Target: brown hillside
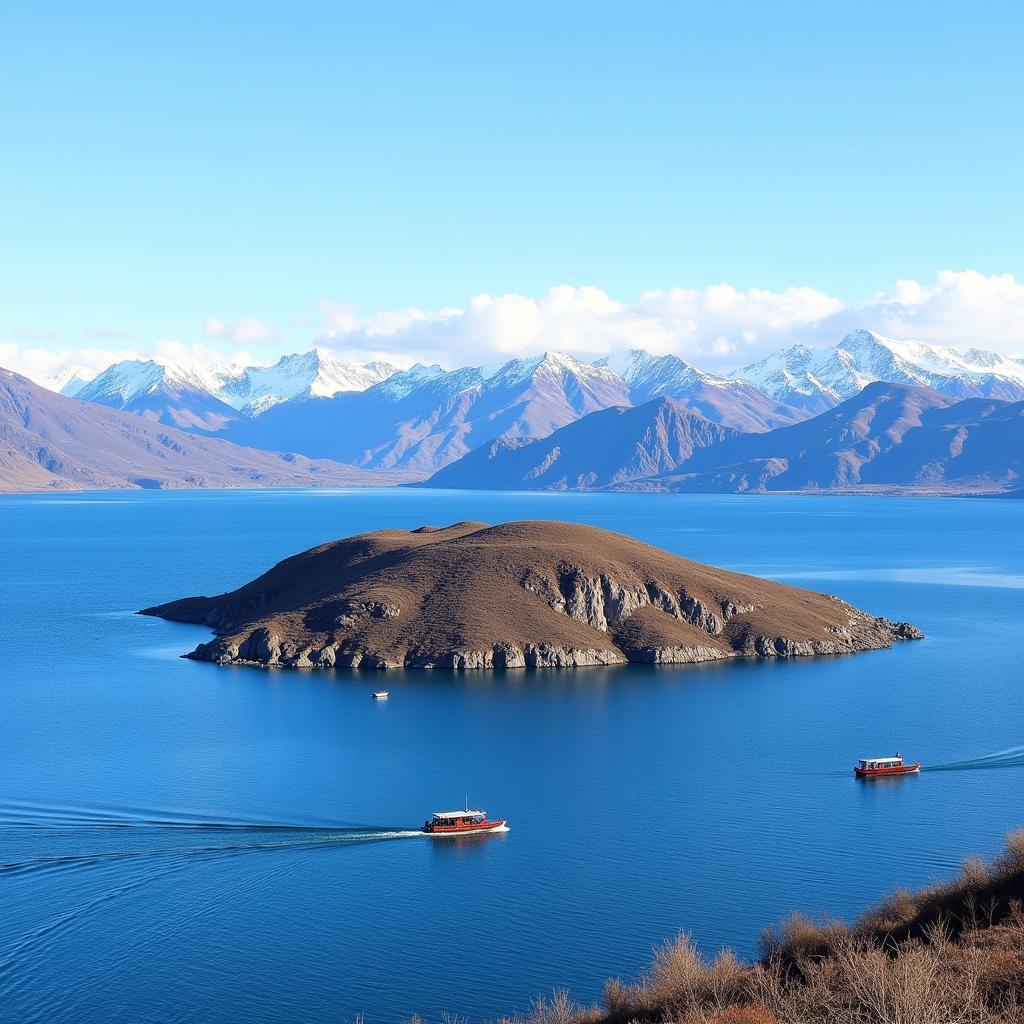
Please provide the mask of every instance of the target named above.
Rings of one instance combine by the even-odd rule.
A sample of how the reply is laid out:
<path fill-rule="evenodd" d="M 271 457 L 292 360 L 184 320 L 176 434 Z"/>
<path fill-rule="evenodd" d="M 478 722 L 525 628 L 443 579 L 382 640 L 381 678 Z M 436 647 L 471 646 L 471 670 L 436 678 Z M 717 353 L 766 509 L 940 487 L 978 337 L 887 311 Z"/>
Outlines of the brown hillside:
<path fill-rule="evenodd" d="M 56 394 L 21 376 L 0 368 L 0 492 L 129 488 L 229 488 L 373 485 L 397 482 L 402 476 L 381 477 L 350 466 L 291 453 L 277 453 L 243 447 L 217 438 L 196 435 L 128 413 Z"/>
<path fill-rule="evenodd" d="M 921 636 L 912 626 L 870 616 L 836 598 L 693 562 L 618 534 L 576 524 L 530 521 L 492 526 L 471 522 L 413 531 L 387 530 L 330 542 L 284 560 L 253 582 L 221 596 L 187 598 L 143 610 L 143 614 L 208 625 L 217 632 L 216 639 L 201 646 L 190 656 L 219 662 L 289 666 L 468 668 L 561 666 L 645 662 L 694 662 L 743 656 L 789 656 L 844 653 L 888 647 L 896 640 Z"/>
<path fill-rule="evenodd" d="M 1024 831 L 1010 834 L 1006 848 L 992 863 L 970 858 L 955 879 L 915 893 L 902 892 L 891 896 L 851 925 L 826 920 L 816 923 L 796 914 L 763 935 L 763 958 L 756 965 L 741 964 L 728 949 L 713 959 L 702 956 L 686 934 L 658 949 L 649 971 L 634 985 L 612 978 L 605 987 L 603 1006 L 576 1007 L 564 991 L 537 1001 L 529 1018 L 504 1018 L 504 1024 L 955 1024 L 1021 1024 L 1024 1012 Z"/>

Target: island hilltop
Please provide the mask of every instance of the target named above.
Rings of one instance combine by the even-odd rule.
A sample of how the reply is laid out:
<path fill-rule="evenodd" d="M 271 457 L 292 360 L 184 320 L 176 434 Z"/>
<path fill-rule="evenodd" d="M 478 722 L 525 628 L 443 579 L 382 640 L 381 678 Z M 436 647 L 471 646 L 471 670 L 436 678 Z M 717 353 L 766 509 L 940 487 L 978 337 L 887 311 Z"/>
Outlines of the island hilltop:
<path fill-rule="evenodd" d="M 699 662 L 741 657 L 782 657 L 839 654 L 883 648 L 923 635 L 911 625 L 871 616 L 837 598 L 693 562 L 622 535 L 582 525 L 543 521 L 520 521 L 494 526 L 466 521 L 442 529 L 426 526 L 413 531 L 386 530 L 329 542 L 288 558 L 240 589 L 215 597 L 190 597 L 145 609 L 142 614 L 209 626 L 217 635 L 187 656 L 220 663 L 291 667 L 434 668 L 458 669 Z"/>

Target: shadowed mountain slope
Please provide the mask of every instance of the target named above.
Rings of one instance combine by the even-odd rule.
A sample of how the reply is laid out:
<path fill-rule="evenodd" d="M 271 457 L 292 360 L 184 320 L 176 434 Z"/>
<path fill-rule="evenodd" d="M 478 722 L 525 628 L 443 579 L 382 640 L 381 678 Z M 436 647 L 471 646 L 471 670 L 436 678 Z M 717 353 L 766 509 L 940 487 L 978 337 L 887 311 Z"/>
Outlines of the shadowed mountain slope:
<path fill-rule="evenodd" d="M 506 489 L 592 489 L 669 472 L 685 464 L 694 451 L 740 435 L 739 431 L 710 422 L 672 399 L 662 398 L 631 408 L 616 407 L 591 414 L 552 433 L 546 438 L 526 443 L 503 438 L 480 447 L 428 479 L 428 487 Z"/>
<path fill-rule="evenodd" d="M 731 438 L 711 450 L 698 451 L 683 469 L 626 485 L 639 488 L 703 491 L 791 490 L 902 487 L 941 491 L 997 490 L 1017 486 L 1024 475 L 1024 402 L 1011 403 L 978 398 L 959 401 L 926 388 L 877 382 L 866 387 L 860 394 L 809 421 L 763 434 Z"/>

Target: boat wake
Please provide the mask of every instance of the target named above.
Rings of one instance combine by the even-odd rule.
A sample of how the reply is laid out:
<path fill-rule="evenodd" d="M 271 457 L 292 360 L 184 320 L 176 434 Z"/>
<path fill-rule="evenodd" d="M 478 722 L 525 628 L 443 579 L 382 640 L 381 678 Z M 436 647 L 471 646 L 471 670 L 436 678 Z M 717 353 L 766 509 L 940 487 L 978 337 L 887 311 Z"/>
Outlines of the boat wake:
<path fill-rule="evenodd" d="M 0 935 L 0 990 L 7 999 L 32 982 L 34 968 L 63 936 L 79 929 L 112 902 L 136 894 L 141 888 L 163 884 L 173 876 L 235 856 L 302 851 L 338 850 L 352 846 L 425 837 L 420 829 L 229 820 L 219 821 L 185 815 L 179 817 L 139 811 L 119 811 L 0 803 L 0 882 L 9 898 L 49 909 L 22 933 Z M 288 860 L 268 858 L 254 862 L 247 878 L 268 878 L 291 869 Z"/>
<path fill-rule="evenodd" d="M 922 766 L 922 771 L 932 772 L 947 771 L 966 771 L 1017 767 L 1024 766 L 1024 746 L 1016 746 L 975 758 L 935 765 Z"/>
<path fill-rule="evenodd" d="M 224 816 L 210 817 L 176 811 L 94 807 L 70 807 L 13 801 L 0 801 L 0 827 L 39 828 L 49 829 L 63 827 L 81 829 L 93 827 L 98 828 L 210 829 L 223 830 L 234 829 L 252 831 L 334 831 L 364 827 L 351 822 L 326 823 L 320 822 L 272 822 Z"/>
<path fill-rule="evenodd" d="M 181 817 L 136 811 L 113 811 L 0 803 L 0 877 L 43 871 L 62 870 L 127 861 L 157 862 L 305 848 L 330 848 L 424 837 L 420 829 L 343 824 L 338 825 L 232 820 L 213 820 L 185 815 Z"/>

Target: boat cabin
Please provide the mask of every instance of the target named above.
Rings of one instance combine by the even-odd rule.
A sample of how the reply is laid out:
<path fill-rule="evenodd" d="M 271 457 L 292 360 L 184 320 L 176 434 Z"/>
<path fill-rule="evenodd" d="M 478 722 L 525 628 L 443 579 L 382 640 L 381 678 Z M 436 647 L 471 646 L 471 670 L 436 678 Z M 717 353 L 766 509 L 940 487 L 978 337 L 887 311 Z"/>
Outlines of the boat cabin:
<path fill-rule="evenodd" d="M 430 825 L 444 828 L 461 827 L 484 824 L 487 820 L 486 812 L 479 809 L 463 809 L 455 811 L 443 811 L 434 813 Z"/>
<path fill-rule="evenodd" d="M 860 759 L 859 764 L 859 768 L 864 771 L 868 771 L 882 769 L 900 767 L 904 766 L 904 759 L 900 756 L 888 757 L 865 759 Z"/>

